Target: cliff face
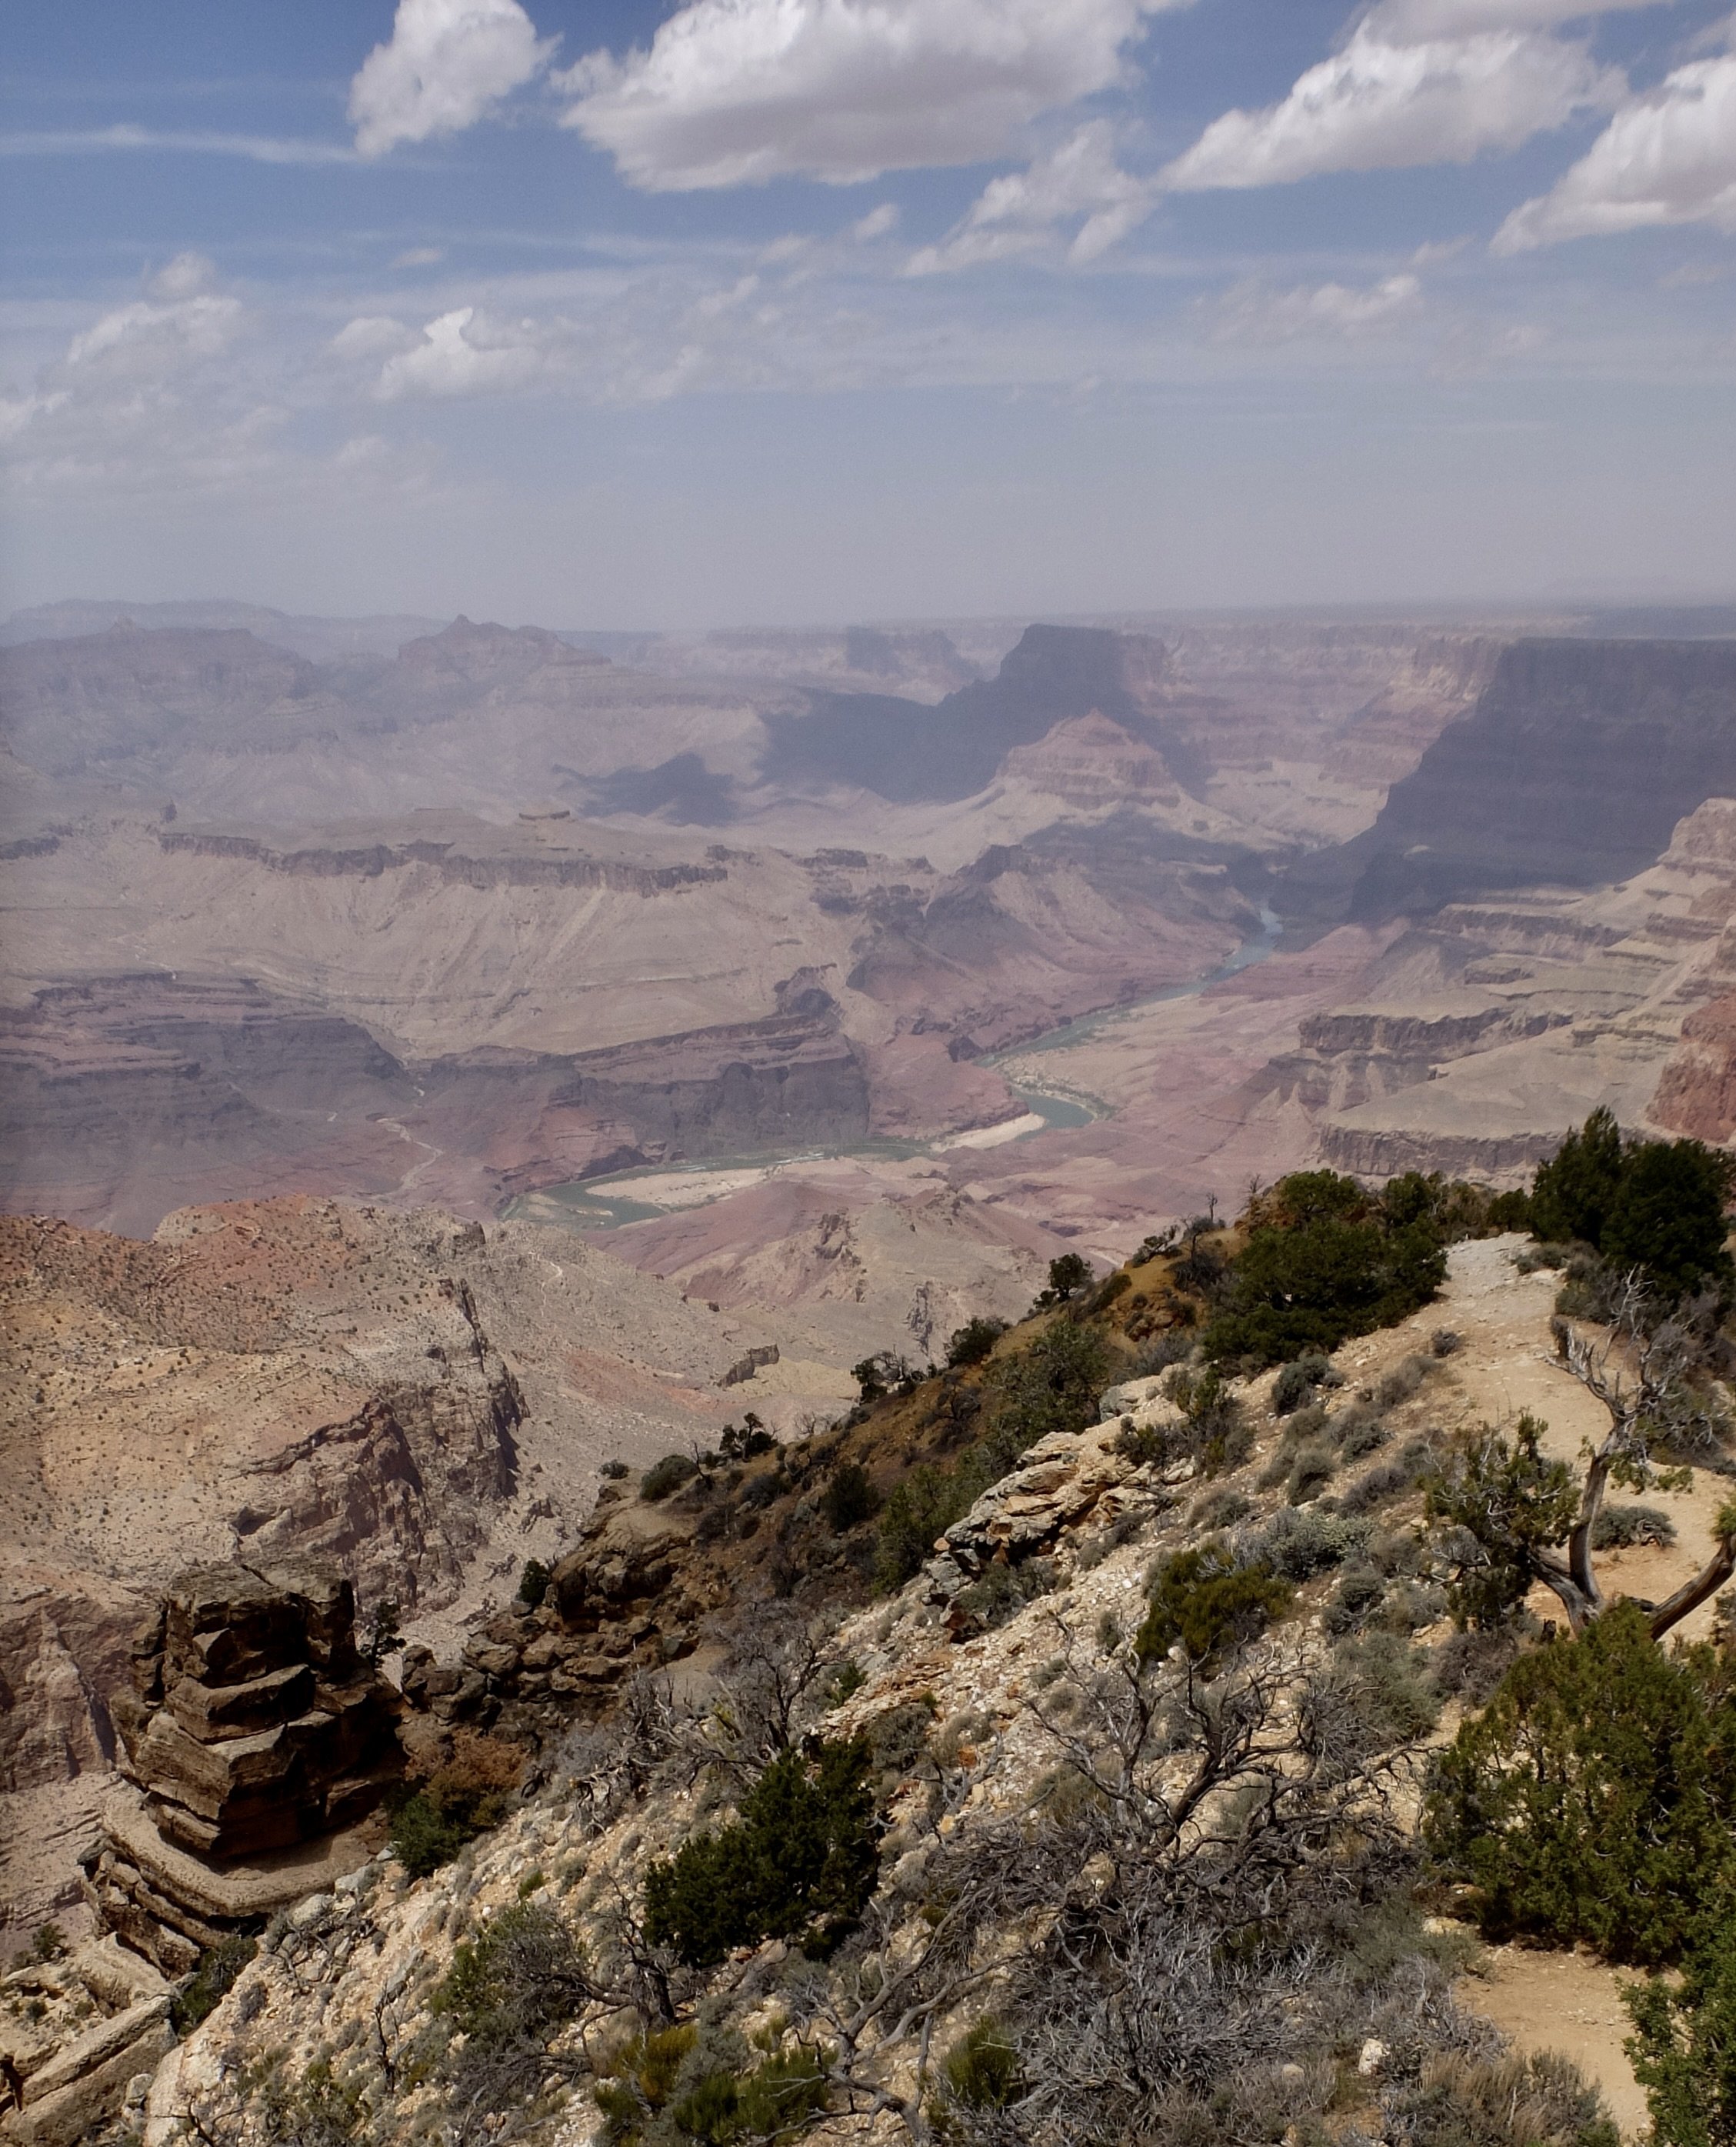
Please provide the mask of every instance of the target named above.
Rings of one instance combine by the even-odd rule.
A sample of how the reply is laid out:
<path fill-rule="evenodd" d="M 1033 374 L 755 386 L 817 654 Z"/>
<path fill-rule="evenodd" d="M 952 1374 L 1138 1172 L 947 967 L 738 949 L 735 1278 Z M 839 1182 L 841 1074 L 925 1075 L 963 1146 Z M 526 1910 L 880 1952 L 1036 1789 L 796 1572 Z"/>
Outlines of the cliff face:
<path fill-rule="evenodd" d="M 1374 827 L 1340 854 L 1355 876 L 1350 913 L 1362 920 L 1424 912 L 1477 888 L 1554 884 L 1585 887 L 1620 880 L 1653 861 L 1668 843 L 1674 823 L 1708 798 L 1736 790 L 1736 644 L 1560 640 L 1521 643 L 1504 650 L 1473 713 L 1443 730 L 1412 774 L 1394 784 Z"/>
<path fill-rule="evenodd" d="M 884 696 L 816 693 L 806 716 L 769 718 L 771 739 L 762 772 L 769 779 L 860 785 L 891 801 L 960 798 L 983 788 L 1009 751 L 1037 743 L 1060 722 L 1098 714 L 1143 733 L 1168 752 L 1170 765 L 1184 781 L 1200 771 L 1184 741 L 1168 741 L 1156 720 L 1167 659 L 1161 641 L 1097 628 L 1029 626 L 994 678 L 966 684 L 933 706 Z"/>

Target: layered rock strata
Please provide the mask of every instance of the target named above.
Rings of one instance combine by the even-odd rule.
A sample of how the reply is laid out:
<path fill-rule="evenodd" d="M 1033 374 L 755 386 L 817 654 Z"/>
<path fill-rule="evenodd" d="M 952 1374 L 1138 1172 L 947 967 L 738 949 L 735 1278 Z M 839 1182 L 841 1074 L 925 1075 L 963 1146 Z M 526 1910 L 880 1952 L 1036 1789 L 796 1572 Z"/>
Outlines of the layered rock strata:
<path fill-rule="evenodd" d="M 88 1894 L 100 1923 L 169 1974 L 184 1972 L 203 1952 L 359 1862 L 366 1852 L 348 1837 L 403 1773 L 396 1694 L 356 1648 L 353 1591 L 349 1583 L 315 1564 L 291 1562 L 199 1569 L 180 1576 L 133 1641 L 132 1689 L 112 1701 L 124 1783 L 104 1812 L 103 1845 L 88 1867 Z"/>

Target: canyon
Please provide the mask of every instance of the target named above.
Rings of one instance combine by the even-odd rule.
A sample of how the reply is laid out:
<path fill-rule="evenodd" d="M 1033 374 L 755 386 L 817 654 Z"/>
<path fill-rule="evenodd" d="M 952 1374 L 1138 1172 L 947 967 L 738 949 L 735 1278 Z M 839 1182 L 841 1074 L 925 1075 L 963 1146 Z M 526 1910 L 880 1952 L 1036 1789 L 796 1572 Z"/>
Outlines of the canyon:
<path fill-rule="evenodd" d="M 1736 643 L 1706 627 L 1558 615 L 948 622 L 798 633 L 614 636 L 423 619 L 318 622 L 247 608 L 59 606 L 0 633 L 0 1438 L 18 1493 L 0 1523 L 0 1845 L 14 1938 L 59 1913 L 114 1768 L 130 1634 L 154 1594 L 188 1563 L 315 1554 L 348 1576 L 365 1616 L 391 1600 L 419 1644 L 449 1648 L 503 1609 L 525 1561 L 569 1553 L 611 1465 L 709 1445 L 746 1413 L 788 1438 L 849 1406 L 853 1364 L 884 1349 L 928 1363 L 970 1317 L 1021 1315 L 1062 1251 L 1118 1263 L 1149 1233 L 1312 1160 L 1373 1178 L 1437 1168 L 1511 1185 L 1598 1104 L 1633 1129 L 1728 1142 L 1736 1132 Z"/>

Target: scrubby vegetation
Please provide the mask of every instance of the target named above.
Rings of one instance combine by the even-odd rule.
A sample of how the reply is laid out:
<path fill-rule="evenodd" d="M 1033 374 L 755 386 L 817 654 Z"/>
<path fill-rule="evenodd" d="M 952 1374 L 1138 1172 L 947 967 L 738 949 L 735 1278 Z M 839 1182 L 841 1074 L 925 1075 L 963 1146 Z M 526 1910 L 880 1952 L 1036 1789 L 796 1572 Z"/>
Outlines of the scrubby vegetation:
<path fill-rule="evenodd" d="M 1736 2147 L 1736 1655 L 1668 1636 L 1736 1566 L 1736 1503 L 1710 1566 L 1661 1604 L 1628 1604 L 1607 1586 L 1612 1559 L 1671 1539 L 1665 1509 L 1608 1497 L 1666 1495 L 1685 1469 L 1727 1466 L 1718 1300 L 1668 1299 L 1656 1236 L 1644 1284 L 1605 1258 L 1629 1149 L 1592 1126 L 1538 1176 L 1544 1203 L 1615 1172 L 1594 1237 L 1560 1224 L 1568 1304 L 1554 1334 L 1559 1364 L 1605 1407 L 1608 1434 L 1574 1463 L 1532 1418 L 1448 1436 L 1465 1399 L 1457 1334 L 1332 1354 L 1429 1303 L 1453 1239 L 1522 1224 L 1533 1201 L 1413 1174 L 1378 1192 L 1324 1170 L 1286 1178 L 1227 1225 L 1212 1210 L 1160 1235 L 1105 1280 L 1059 1261 L 1031 1320 L 959 1329 L 938 1374 L 884 1351 L 858 1365 L 858 1407 L 779 1448 L 726 1433 L 718 1453 L 668 1457 L 640 1486 L 695 1549 L 632 1634 L 642 1652 L 610 1714 L 539 1760 L 563 1860 L 531 1824 L 482 1907 L 466 1861 L 450 1876 L 449 1953 L 417 2040 L 394 2044 L 389 2017 L 318 2071 L 283 2059 L 258 2091 L 288 2129 L 209 2135 L 391 2144 L 409 2132 L 368 2129 L 391 2066 L 430 2144 L 542 2139 L 596 2113 L 612 2147 L 794 2141 L 815 2128 L 956 2147 L 1618 2147 L 1596 2094 L 1562 2060 L 1517 2057 L 1453 1994 L 1471 1941 L 1429 1912 L 1449 1905 L 1492 1937 L 1581 1944 L 1651 1974 L 1629 1996 L 1657 2147 Z M 1078 1434 L 1103 1418 L 1123 1459 L 1089 1518 L 1003 1544 L 974 1524 L 910 1590 L 939 1537 L 1051 1434 Z M 404 1799 L 393 1824 L 408 1868 L 427 1872 L 510 1799 L 471 1754 Z M 1548 1637 L 1526 1601 L 1539 1580 L 1555 1591 L 1570 1630 Z M 1654 1182 L 1635 1165 L 1630 1217 L 1656 1209 Z M 693 1660 L 671 1677 L 677 1594 Z M 1459 1724 L 1443 1749 L 1430 1742 L 1449 1699 Z"/>
<path fill-rule="evenodd" d="M 1694 1141 L 1624 1140 L 1612 1112 L 1600 1108 L 1563 1141 L 1553 1158 L 1536 1172 L 1528 1220 L 1541 1240 L 1589 1245 L 1619 1270 L 1638 1269 L 1652 1288 L 1670 1300 L 1708 1285 L 1727 1295 L 1736 1277 L 1726 1245 L 1725 1213 L 1736 1187 L 1736 1159 Z"/>
<path fill-rule="evenodd" d="M 646 1876 L 646 1934 L 652 1944 L 666 1944 L 688 1966 L 715 1965 L 733 1947 L 798 1934 L 805 1949 L 822 1954 L 832 1949 L 858 1916 L 874 1882 L 877 1862 L 868 1772 L 871 1755 L 865 1740 L 820 1742 L 812 1759 L 803 1751 L 788 1749 L 769 1764 L 742 1802 L 739 1819 L 714 1833 L 703 1833 L 683 1844 L 673 1860 L 652 1862 Z"/>
<path fill-rule="evenodd" d="M 1464 1726 L 1442 1761 L 1427 1820 L 1427 1839 L 1444 1864 L 1474 1884 L 1479 1922 L 1492 1936 L 1528 1935 L 1567 1945 L 1581 1940 L 1612 1959 L 1653 1964 L 1677 1959 L 1702 1919 L 1736 1914 L 1736 1719 L 1731 1663 L 1710 1647 L 1668 1654 L 1655 1643 L 1643 1610 L 1622 1603 L 1596 1620 L 1577 1641 L 1558 1640 L 1520 1656 L 1483 1714 Z"/>
<path fill-rule="evenodd" d="M 388 1805 L 392 1846 L 398 1859 L 413 1876 L 424 1876 L 453 1859 L 468 1843 L 499 1824 L 507 1811 L 522 1768 L 523 1754 L 516 1749 L 462 1729 L 456 1734 L 453 1759 L 418 1784 L 407 1786 Z"/>

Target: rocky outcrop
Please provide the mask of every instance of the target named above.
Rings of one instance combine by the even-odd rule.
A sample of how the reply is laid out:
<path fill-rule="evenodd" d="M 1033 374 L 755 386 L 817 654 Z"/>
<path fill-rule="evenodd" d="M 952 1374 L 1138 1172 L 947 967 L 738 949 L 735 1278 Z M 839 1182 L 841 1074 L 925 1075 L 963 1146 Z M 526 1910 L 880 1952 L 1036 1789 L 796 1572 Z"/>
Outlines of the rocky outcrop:
<path fill-rule="evenodd" d="M 356 1649 L 353 1587 L 331 1570 L 302 1561 L 198 1569 L 181 1576 L 134 1638 L 131 1689 L 112 1701 L 125 1782 L 105 1814 L 103 1841 L 88 1870 L 89 1894 L 100 1924 L 169 1972 L 317 1885 L 328 1864 L 344 1864 L 350 1846 L 340 1839 L 375 1808 L 403 1772 L 396 1694 Z"/>
<path fill-rule="evenodd" d="M 289 876 L 331 878 L 373 878 L 417 864 L 433 868 L 438 878 L 478 888 L 508 886 L 611 889 L 648 897 L 679 888 L 717 883 L 727 876 L 720 865 L 688 863 L 649 866 L 598 856 L 565 843 L 543 854 L 521 848 L 509 831 L 491 846 L 484 841 L 463 845 L 440 839 L 348 843 L 338 836 L 288 846 L 252 831 L 192 827 L 163 829 L 158 838 L 163 850 L 205 857 L 238 858 Z"/>
<path fill-rule="evenodd" d="M 1663 1071 L 1651 1106 L 1649 1116 L 1662 1129 L 1719 1144 L 1736 1139 L 1736 993 L 1717 998 L 1683 1020 L 1679 1047 Z"/>
<path fill-rule="evenodd" d="M 1159 750 L 1096 710 L 1058 724 L 1038 743 L 1016 748 L 1006 756 L 1000 772 L 1003 780 L 1020 783 L 1082 808 L 1118 808 L 1131 803 L 1178 803 L 1183 793 Z"/>
<path fill-rule="evenodd" d="M 59 1959 L 30 1962 L 13 1970 L 0 1986 L 9 2002 L 0 2017 L 0 2137 L 38 2147 L 78 2147 L 97 2138 L 129 2100 L 140 2105 L 144 2087 L 177 2040 L 170 2019 L 172 1985 L 153 1964 L 123 1948 L 111 1935 Z"/>

